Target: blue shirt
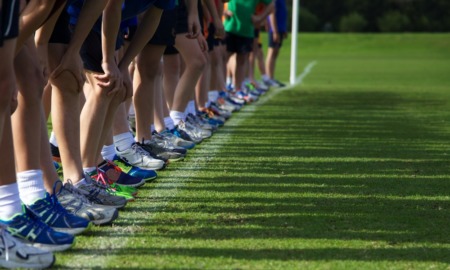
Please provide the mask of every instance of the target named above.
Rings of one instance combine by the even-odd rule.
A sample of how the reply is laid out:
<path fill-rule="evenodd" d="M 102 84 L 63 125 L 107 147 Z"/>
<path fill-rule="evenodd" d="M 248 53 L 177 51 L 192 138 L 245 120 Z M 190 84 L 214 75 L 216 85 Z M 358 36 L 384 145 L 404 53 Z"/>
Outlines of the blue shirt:
<path fill-rule="evenodd" d="M 280 33 L 284 33 L 287 32 L 287 13 L 286 0 L 275 0 L 275 11 L 276 23 L 278 28 L 278 32 Z M 270 32 L 273 32 L 272 28 L 271 30 L 270 28 Z"/>

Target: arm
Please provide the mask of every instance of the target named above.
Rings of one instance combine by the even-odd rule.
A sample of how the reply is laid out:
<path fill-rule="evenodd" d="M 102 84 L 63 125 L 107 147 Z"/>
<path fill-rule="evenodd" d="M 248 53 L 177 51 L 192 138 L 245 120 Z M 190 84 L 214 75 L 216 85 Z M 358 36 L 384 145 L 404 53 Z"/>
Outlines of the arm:
<path fill-rule="evenodd" d="M 223 38 L 225 34 L 223 25 L 220 17 L 214 2 L 214 0 L 204 0 L 204 2 L 209 12 L 213 19 L 214 26 L 216 30 L 216 37 L 221 38 Z"/>
<path fill-rule="evenodd" d="M 103 11 L 101 36 L 102 34 L 102 68 L 105 74 L 94 76 L 99 80 L 98 85 L 102 87 L 108 88 L 112 87 L 109 93 L 110 95 L 114 94 L 122 88 L 122 76 L 118 68 L 115 56 L 115 50 L 116 42 L 120 26 L 122 11 L 122 6 L 123 0 L 110 0 Z"/>
<path fill-rule="evenodd" d="M 133 60 L 142 50 L 149 41 L 153 36 L 158 26 L 163 10 L 153 6 L 148 10 L 146 11 L 140 23 L 132 40 L 125 53 L 120 61 L 119 65 L 119 69 L 123 77 L 123 82 L 128 97 L 132 92 L 132 88 L 131 79 L 128 70 L 129 65 Z"/>
<path fill-rule="evenodd" d="M 197 37 L 200 33 L 201 29 L 199 19 L 198 10 L 197 8 L 198 4 L 198 0 L 191 0 L 186 2 L 188 14 L 188 32 L 187 37 L 190 38 L 197 38 Z"/>
<path fill-rule="evenodd" d="M 274 12 L 275 7 L 274 2 L 271 2 L 271 3 L 267 5 L 261 14 L 256 16 L 257 15 L 253 15 L 252 18 L 253 23 L 257 26 L 261 24 L 269 15 L 273 10 Z"/>
<path fill-rule="evenodd" d="M 276 21 L 275 11 L 272 11 L 270 15 L 269 14 L 269 19 L 270 29 L 272 29 L 273 37 L 273 39 L 275 43 L 279 43 L 280 42 L 280 38 L 278 28 Z"/>
<path fill-rule="evenodd" d="M 58 67 L 51 73 L 51 78 L 56 78 L 64 71 L 69 71 L 76 76 L 76 78 L 81 86 L 84 84 L 84 77 L 80 54 L 81 47 L 86 38 L 108 2 L 108 0 L 96 0 L 94 1 L 90 0 L 85 2 L 82 8 L 70 42 L 66 51 Z"/>
<path fill-rule="evenodd" d="M 23 10 L 20 15 L 20 27 L 19 35 L 17 39 L 16 48 L 16 55 L 20 49 L 23 45 L 26 40 L 39 28 L 50 15 L 56 0 L 32 0 L 26 6 Z"/>

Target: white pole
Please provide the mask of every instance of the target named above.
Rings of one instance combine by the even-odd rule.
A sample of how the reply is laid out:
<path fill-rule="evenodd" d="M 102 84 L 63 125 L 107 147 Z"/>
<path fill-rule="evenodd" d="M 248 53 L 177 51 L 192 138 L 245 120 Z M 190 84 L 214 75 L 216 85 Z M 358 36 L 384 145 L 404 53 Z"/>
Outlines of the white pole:
<path fill-rule="evenodd" d="M 299 4 L 300 0 L 293 0 L 292 22 L 291 43 L 291 50 L 290 71 L 290 84 L 294 84 L 296 80 L 297 72 L 296 68 L 297 54 L 297 45 L 298 33 L 299 11 Z"/>

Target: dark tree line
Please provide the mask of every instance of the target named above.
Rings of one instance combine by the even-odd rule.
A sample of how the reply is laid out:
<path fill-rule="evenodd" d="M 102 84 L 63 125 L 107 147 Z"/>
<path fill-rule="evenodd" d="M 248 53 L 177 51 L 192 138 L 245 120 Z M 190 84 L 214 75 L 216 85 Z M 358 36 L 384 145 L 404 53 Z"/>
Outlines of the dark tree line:
<path fill-rule="evenodd" d="M 450 31 L 450 0 L 300 0 L 300 20 L 299 27 L 300 31 L 321 31 L 344 32 L 446 32 Z M 289 9 L 291 9 L 293 0 L 287 0 Z"/>

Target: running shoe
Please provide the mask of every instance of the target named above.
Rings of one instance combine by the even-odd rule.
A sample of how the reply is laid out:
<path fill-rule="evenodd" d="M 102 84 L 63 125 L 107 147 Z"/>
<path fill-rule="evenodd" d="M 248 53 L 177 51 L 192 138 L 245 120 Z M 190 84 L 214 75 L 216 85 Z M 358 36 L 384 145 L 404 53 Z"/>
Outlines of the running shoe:
<path fill-rule="evenodd" d="M 56 231 L 42 221 L 35 215 L 30 212 L 27 208 L 23 207 L 23 212 L 15 215 L 10 219 L 0 221 L 7 226 L 7 231 L 13 236 L 20 239 L 23 242 L 32 246 L 43 249 L 47 251 L 63 251 L 69 249 L 74 242 L 74 236 L 69 234 Z"/>
<path fill-rule="evenodd" d="M 189 150 L 189 149 L 193 149 L 195 147 L 195 143 L 191 142 L 193 141 L 188 141 L 178 137 L 172 133 L 167 129 L 159 133 L 162 136 L 167 140 L 168 140 L 174 145 Z"/>
<path fill-rule="evenodd" d="M 96 225 L 103 225 L 112 223 L 118 216 L 118 210 L 113 207 L 98 205 L 93 205 L 85 196 L 81 194 L 79 190 L 74 187 L 70 182 L 64 184 L 64 185 L 57 194 L 58 199 L 61 205 L 68 211 L 73 214 L 83 218 L 87 219 Z"/>
<path fill-rule="evenodd" d="M 184 148 L 176 146 L 169 140 L 168 140 L 157 132 L 153 132 L 152 135 L 152 141 L 156 142 L 159 146 L 165 149 L 185 155 L 187 154 L 187 150 Z"/>
<path fill-rule="evenodd" d="M 160 159 L 157 159 L 153 157 L 141 147 L 138 143 L 134 143 L 131 147 L 123 151 L 119 151 L 116 147 L 116 152 L 119 157 L 124 161 L 129 164 L 136 167 L 147 170 L 158 170 L 162 169 L 166 166 L 166 162 Z"/>
<path fill-rule="evenodd" d="M 194 120 L 192 120 L 188 118 L 185 123 L 186 127 L 192 131 L 195 135 L 196 136 L 200 137 L 203 140 L 211 137 L 212 135 L 212 131 L 210 130 L 200 128 L 202 127 Z"/>
<path fill-rule="evenodd" d="M 83 232 L 90 227 L 90 223 L 87 219 L 79 217 L 68 212 L 59 202 L 55 194 L 51 195 L 48 192 L 44 198 L 38 200 L 31 205 L 26 205 L 27 209 L 33 214 L 42 221 L 56 231 L 70 234 L 75 235 L 79 234 Z M 54 188 L 54 194 L 55 192 L 55 186 Z"/>
<path fill-rule="evenodd" d="M 159 158 L 168 160 L 172 162 L 183 160 L 185 158 L 185 154 L 183 154 L 177 151 L 170 149 L 166 148 L 163 146 L 159 145 L 154 139 L 147 141 L 143 141 L 140 145 L 144 150 L 148 152 L 153 156 Z M 182 150 L 186 151 L 185 149 Z"/>
<path fill-rule="evenodd" d="M 103 161 L 102 163 L 98 165 L 98 171 L 104 173 L 108 178 L 110 180 L 114 183 L 118 184 L 122 186 L 139 187 L 145 184 L 145 180 L 141 178 L 136 177 L 129 175 L 122 171 L 123 170 L 114 163 L 110 161 Z"/>
<path fill-rule="evenodd" d="M 178 125 L 175 127 L 179 130 L 184 132 L 189 135 L 192 139 L 194 143 L 198 144 L 202 142 L 203 138 L 202 137 L 200 134 L 194 132 L 194 130 L 190 129 L 188 125 L 186 125 L 186 122 L 182 121 L 180 121 Z"/>
<path fill-rule="evenodd" d="M 200 128 L 207 130 L 208 130 L 211 132 L 217 131 L 218 127 L 217 125 L 213 125 L 209 123 L 205 120 L 201 118 L 196 115 L 189 113 L 186 117 L 186 121 L 188 122 L 197 124 Z"/>
<path fill-rule="evenodd" d="M 109 186 L 105 185 L 94 180 L 87 174 L 85 174 L 85 181 L 87 182 L 76 187 L 88 200 L 94 204 L 114 207 L 119 209 L 124 207 L 128 201 L 124 197 L 113 195 L 108 192 Z"/>
<path fill-rule="evenodd" d="M 155 179 L 157 178 L 157 174 L 155 170 L 146 170 L 129 164 L 116 155 L 115 155 L 112 161 L 114 164 L 118 166 L 121 170 L 127 174 L 135 177 L 140 178 L 146 181 L 150 181 Z"/>
<path fill-rule="evenodd" d="M 5 225 L 0 224 L 0 268 L 27 268 L 25 269 L 33 268 L 42 269 L 51 267 L 55 261 L 55 256 L 51 252 L 36 248 L 25 244 L 21 242 L 17 239 L 13 237 L 9 234 Z"/>
<path fill-rule="evenodd" d="M 191 138 L 191 136 L 184 131 L 179 128 L 177 127 L 179 126 L 175 126 L 172 130 L 170 130 L 171 133 L 180 138 L 187 141 L 192 142 L 195 144 L 196 144 L 193 138 Z M 199 143 L 202 141 L 198 141 L 200 142 L 196 142 Z"/>
<path fill-rule="evenodd" d="M 105 173 L 99 170 L 97 175 L 91 176 L 94 180 L 95 181 L 108 188 L 105 190 L 111 195 L 122 197 L 128 202 L 136 200 L 134 196 L 138 195 L 137 194 L 137 189 L 133 187 L 127 186 L 123 186 L 112 182 Z"/>

